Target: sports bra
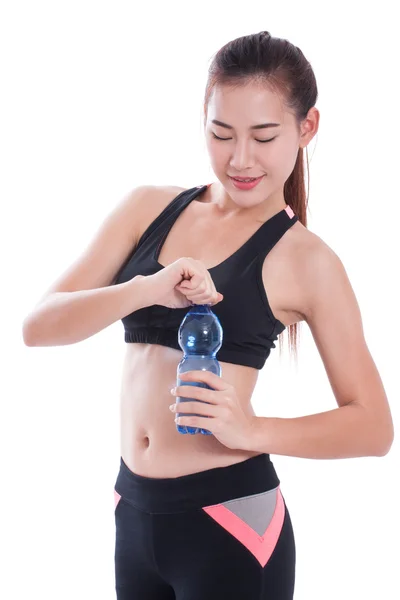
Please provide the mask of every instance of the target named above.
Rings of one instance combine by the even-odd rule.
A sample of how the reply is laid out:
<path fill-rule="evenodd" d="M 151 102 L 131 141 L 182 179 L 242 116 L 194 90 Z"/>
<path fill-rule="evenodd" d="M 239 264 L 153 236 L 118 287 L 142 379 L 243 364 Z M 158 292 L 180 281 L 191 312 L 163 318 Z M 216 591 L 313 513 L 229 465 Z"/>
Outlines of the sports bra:
<path fill-rule="evenodd" d="M 248 240 L 229 257 L 214 267 L 208 269 L 217 291 L 223 294 L 223 300 L 211 308 L 219 319 L 223 330 L 223 342 L 216 356 L 217 360 L 261 369 L 264 365 L 279 335 L 286 327 L 282 322 L 275 318 L 270 307 L 262 279 L 262 268 L 265 257 L 284 234 L 298 219 L 289 205 L 263 223 Z M 172 226 L 180 214 L 191 202 L 199 197 L 211 184 L 194 187 L 183 191 L 171 201 L 143 233 L 137 245 L 121 267 L 112 284 L 124 283 L 139 274 L 147 276 L 166 268 L 157 261 L 162 246 Z M 124 327 L 126 343 L 143 343 L 164 345 L 182 351 L 178 343 L 178 329 L 185 315 L 191 307 L 173 309 L 157 305 L 152 305 L 135 311 L 121 319 Z"/>

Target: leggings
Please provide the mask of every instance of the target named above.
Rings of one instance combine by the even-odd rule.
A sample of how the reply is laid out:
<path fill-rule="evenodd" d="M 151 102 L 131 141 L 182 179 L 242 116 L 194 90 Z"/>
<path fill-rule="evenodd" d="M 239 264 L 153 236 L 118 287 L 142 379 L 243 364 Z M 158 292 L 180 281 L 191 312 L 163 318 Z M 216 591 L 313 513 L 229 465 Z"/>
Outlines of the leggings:
<path fill-rule="evenodd" d="M 174 478 L 148 478 L 132 472 L 121 457 L 120 468 L 114 488 L 116 537 L 115 550 L 115 586 L 118 600 L 292 600 L 294 592 L 296 551 L 291 519 L 280 489 L 280 483 L 269 454 L 263 453 L 227 467 L 219 467 Z"/>

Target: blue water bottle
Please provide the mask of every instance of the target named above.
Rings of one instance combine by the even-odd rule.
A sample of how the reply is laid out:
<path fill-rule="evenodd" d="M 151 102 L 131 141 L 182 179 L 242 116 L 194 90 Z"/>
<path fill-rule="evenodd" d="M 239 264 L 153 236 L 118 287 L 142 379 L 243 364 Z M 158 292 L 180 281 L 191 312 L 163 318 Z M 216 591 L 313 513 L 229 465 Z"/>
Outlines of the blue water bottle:
<path fill-rule="evenodd" d="M 222 371 L 219 361 L 215 357 L 222 344 L 223 334 L 222 327 L 218 318 L 212 311 L 209 304 L 202 305 L 195 305 L 187 312 L 180 325 L 178 333 L 178 342 L 183 351 L 184 355 L 177 368 L 177 386 L 189 385 L 212 389 L 206 383 L 184 381 L 180 380 L 180 374 L 188 371 L 199 370 L 210 371 L 221 377 Z M 198 434 L 211 435 L 210 431 L 206 429 L 177 424 L 176 427 L 179 433 L 186 434 Z M 188 401 L 200 401 L 197 399 L 176 396 L 176 403 Z M 189 416 L 188 413 L 177 413 L 177 416 Z M 204 416 L 191 413 L 191 416 Z"/>

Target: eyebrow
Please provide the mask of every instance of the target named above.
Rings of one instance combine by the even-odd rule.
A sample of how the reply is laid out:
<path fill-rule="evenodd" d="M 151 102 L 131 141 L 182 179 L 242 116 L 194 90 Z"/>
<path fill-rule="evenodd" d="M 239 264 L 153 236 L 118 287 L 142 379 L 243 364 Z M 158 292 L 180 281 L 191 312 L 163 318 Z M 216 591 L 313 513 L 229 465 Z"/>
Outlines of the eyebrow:
<path fill-rule="evenodd" d="M 267 128 L 280 126 L 280 124 L 278 123 L 261 123 L 263 124 L 258 124 L 250 127 L 250 129 L 255 130 Z M 229 129 L 233 129 L 233 126 L 227 124 L 218 120 L 214 119 L 211 122 L 222 127 Z"/>

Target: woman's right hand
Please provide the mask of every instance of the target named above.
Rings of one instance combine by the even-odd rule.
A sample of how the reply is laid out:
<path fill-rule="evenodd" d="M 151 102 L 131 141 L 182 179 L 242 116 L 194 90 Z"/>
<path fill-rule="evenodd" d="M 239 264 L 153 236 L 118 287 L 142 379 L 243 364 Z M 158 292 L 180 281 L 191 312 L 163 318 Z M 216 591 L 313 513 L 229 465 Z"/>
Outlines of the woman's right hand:
<path fill-rule="evenodd" d="M 204 265 L 202 261 L 188 257 L 184 257 L 165 267 L 155 274 L 146 276 L 139 275 L 135 278 L 140 278 L 145 277 L 146 281 L 146 295 L 148 306 L 155 304 L 174 309 L 185 308 L 195 304 L 206 304 L 215 305 L 223 299 L 223 295 L 217 292 L 210 274 Z"/>

